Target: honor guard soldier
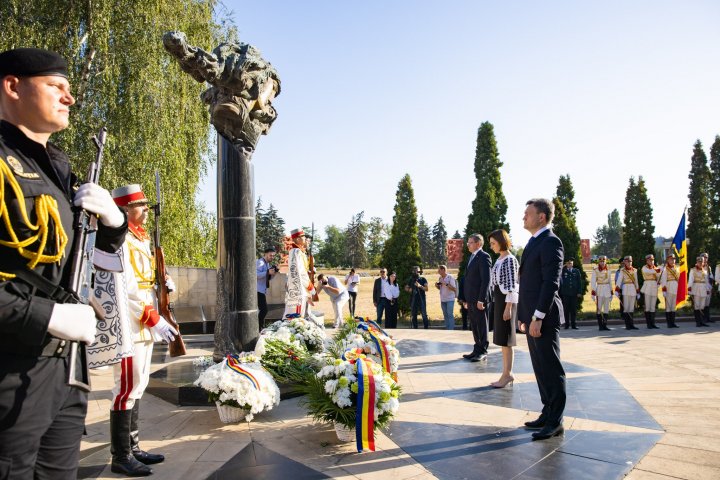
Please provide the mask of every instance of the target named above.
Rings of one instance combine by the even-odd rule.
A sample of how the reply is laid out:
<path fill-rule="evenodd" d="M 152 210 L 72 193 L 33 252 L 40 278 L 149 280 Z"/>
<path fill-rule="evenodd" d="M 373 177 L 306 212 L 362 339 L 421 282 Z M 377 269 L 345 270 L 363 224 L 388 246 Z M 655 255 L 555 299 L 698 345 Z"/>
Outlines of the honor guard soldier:
<path fill-rule="evenodd" d="M 623 260 L 623 265 L 617 276 L 616 285 L 616 292 L 622 296 L 622 300 L 623 308 L 622 315 L 627 330 L 634 330 L 639 328 L 634 327 L 633 316 L 636 300 L 639 299 L 639 287 L 637 277 L 637 271 L 632 265 L 632 256 L 626 256 Z"/>
<path fill-rule="evenodd" d="M 666 260 L 666 263 L 662 270 L 660 277 L 660 282 L 665 300 L 666 320 L 668 328 L 679 328 L 675 321 L 676 311 L 676 303 L 679 279 L 681 274 L 679 269 L 675 264 L 675 255 L 669 254 Z"/>
<path fill-rule="evenodd" d="M 654 255 L 648 254 L 645 258 L 646 264 L 642 267 L 641 271 L 643 278 L 643 284 L 640 290 L 644 297 L 644 308 L 646 323 L 648 329 L 656 329 L 658 328 L 655 322 L 656 309 L 658 292 L 658 282 L 660 275 L 660 268 L 655 266 L 654 259 Z"/>
<path fill-rule="evenodd" d="M 688 292 L 692 297 L 695 320 L 697 327 L 706 326 L 710 326 L 704 320 L 703 311 L 710 292 L 708 285 L 707 272 L 704 266 L 705 261 L 703 256 L 696 257 L 696 264 L 688 273 Z"/>
<path fill-rule="evenodd" d="M 609 308 L 612 297 L 612 286 L 610 278 L 610 273 L 607 266 L 607 256 L 601 255 L 598 259 L 598 265 L 593 268 L 591 279 L 591 294 L 597 306 L 597 318 L 600 331 L 606 331 L 611 330 L 607 325 L 607 318 L 609 314 Z"/>
<path fill-rule="evenodd" d="M 715 278 L 709 264 L 709 257 L 708 253 L 702 253 L 704 269 L 706 270 L 707 279 L 709 288 L 708 289 L 709 292 L 706 298 L 705 302 L 705 306 L 703 309 L 703 317 L 705 323 L 715 323 L 715 320 L 712 320 L 710 312 L 710 306 L 712 295 L 712 289 L 714 282 Z"/>
<path fill-rule="evenodd" d="M 289 314 L 298 314 L 303 319 L 307 313 L 307 304 L 313 305 L 311 296 L 315 294 L 315 287 L 309 276 L 309 262 L 305 252 L 306 244 L 305 234 L 302 228 L 291 230 L 291 238 L 293 242 L 293 248 L 289 251 L 288 260 L 288 271 L 286 291 L 284 317 Z"/>
<path fill-rule="evenodd" d="M 66 153 L 48 141 L 51 134 L 68 128 L 70 107 L 75 103 L 67 77 L 67 62 L 56 53 L 35 48 L 20 48 L 0 53 L 0 194 L 0 383 L 0 478 L 76 480 L 80 444 L 87 407 L 87 392 L 68 384 L 70 372 L 69 352 L 80 342 L 90 344 L 95 341 L 96 323 L 94 310 L 88 305 L 60 301 L 73 301 L 67 293 L 71 264 L 70 258 L 75 234 L 73 226 L 73 204 L 99 216 L 96 248 L 112 253 L 120 249 L 127 229 L 125 217 L 113 202 L 108 191 L 90 182 L 79 187 Z"/>
<path fill-rule="evenodd" d="M 113 396 L 110 414 L 112 472 L 132 476 L 145 476 L 153 473 L 148 465 L 164 462 L 164 455 L 147 453 L 139 448 L 139 418 L 140 400 L 149 381 L 151 359 L 154 340 L 172 342 L 178 333 L 157 311 L 157 298 L 155 292 L 155 265 L 150 238 L 144 227 L 147 221 L 149 209 L 148 200 L 138 184 L 133 184 L 112 190 L 112 196 L 116 204 L 127 213 L 128 229 L 124 246 L 127 269 L 128 308 L 134 346 L 134 353 L 113 366 L 115 384 L 112 391 Z M 164 280 L 171 291 L 175 289 L 172 280 L 168 276 Z"/>

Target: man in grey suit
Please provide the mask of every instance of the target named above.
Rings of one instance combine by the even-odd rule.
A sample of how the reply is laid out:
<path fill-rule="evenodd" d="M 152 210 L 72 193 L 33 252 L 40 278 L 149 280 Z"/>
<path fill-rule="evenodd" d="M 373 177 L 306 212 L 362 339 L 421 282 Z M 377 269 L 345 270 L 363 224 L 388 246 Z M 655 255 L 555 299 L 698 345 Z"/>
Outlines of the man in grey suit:
<path fill-rule="evenodd" d="M 471 234 L 467 240 L 467 246 L 471 254 L 466 267 L 463 284 L 464 305 L 468 312 L 468 316 L 474 340 L 474 347 L 471 353 L 462 356 L 473 362 L 477 362 L 487 358 L 488 344 L 488 317 L 487 313 L 491 268 L 491 260 L 489 255 L 481 249 L 484 242 L 482 235 L 478 234 Z"/>
<path fill-rule="evenodd" d="M 539 419 L 524 423 L 528 429 L 539 430 L 532 435 L 533 440 L 544 440 L 564 433 L 562 421 L 566 400 L 566 377 L 560 358 L 559 332 L 560 320 L 563 316 L 563 306 L 558 293 L 564 254 L 562 242 L 548 227 L 554 216 L 554 205 L 549 199 L 533 199 L 527 202 L 523 219 L 525 228 L 533 235 L 523 251 L 519 269 L 519 289 L 518 320 L 525 324 L 530 355 L 543 406 Z"/>

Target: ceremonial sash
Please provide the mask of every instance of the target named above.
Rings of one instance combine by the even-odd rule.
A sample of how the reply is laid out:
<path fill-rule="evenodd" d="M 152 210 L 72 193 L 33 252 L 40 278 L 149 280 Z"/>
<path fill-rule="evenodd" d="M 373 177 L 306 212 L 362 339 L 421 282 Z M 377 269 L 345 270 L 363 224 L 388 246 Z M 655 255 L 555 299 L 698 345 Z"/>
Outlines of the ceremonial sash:
<path fill-rule="evenodd" d="M 242 367 L 241 366 L 237 355 L 228 354 L 226 359 L 226 363 L 229 368 L 233 371 L 244 377 L 249 380 L 252 385 L 258 390 L 260 390 L 260 386 L 256 378 L 247 370 Z"/>
<path fill-rule="evenodd" d="M 678 281 L 679 277 L 679 271 L 675 268 L 667 268 L 668 275 L 667 276 L 669 281 Z"/>
<path fill-rule="evenodd" d="M 623 269 L 622 272 L 624 276 L 626 276 L 629 281 L 629 282 L 626 283 L 631 283 L 634 285 L 636 280 L 635 279 L 634 273 L 631 271 L 626 270 L 628 269 Z M 622 282 L 625 283 L 627 282 Z"/>
<path fill-rule="evenodd" d="M 365 358 L 358 358 L 357 365 L 358 391 L 357 396 L 356 423 L 356 444 L 358 452 L 365 450 L 375 451 L 374 436 L 375 387 L 375 381 L 371 366 L 373 362 Z"/>

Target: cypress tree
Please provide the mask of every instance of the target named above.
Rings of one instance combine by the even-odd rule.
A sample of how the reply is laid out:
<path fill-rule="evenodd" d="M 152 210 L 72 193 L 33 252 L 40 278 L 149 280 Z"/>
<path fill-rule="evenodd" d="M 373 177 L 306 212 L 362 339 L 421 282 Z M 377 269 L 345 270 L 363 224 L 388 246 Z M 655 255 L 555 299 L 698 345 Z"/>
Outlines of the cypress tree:
<path fill-rule="evenodd" d="M 710 188 L 708 189 L 710 194 L 709 205 L 711 231 L 711 245 L 709 253 L 711 262 L 720 263 L 720 135 L 716 135 L 715 139 L 710 150 L 710 164 L 709 168 Z M 720 282 L 720 279 L 715 280 Z"/>
<path fill-rule="evenodd" d="M 710 171 L 708 167 L 706 155 L 699 139 L 694 145 L 689 176 L 690 181 L 689 196 L 689 207 L 687 217 L 688 261 L 691 266 L 696 258 L 699 254 L 709 250 L 711 239 L 711 229 L 709 203 L 710 179 Z"/>
<path fill-rule="evenodd" d="M 634 178 L 630 177 L 629 185 L 626 192 L 624 218 L 624 226 L 622 240 L 622 256 L 632 255 L 633 259 L 633 265 L 637 268 L 641 268 L 645 263 L 645 255 L 654 253 L 655 245 L 652 207 L 648 197 L 644 179 L 641 175 L 636 183 Z"/>
<path fill-rule="evenodd" d="M 495 138 L 493 125 L 487 121 L 482 123 L 478 130 L 474 170 L 476 178 L 475 196 L 465 230 L 465 237 L 475 233 L 481 234 L 486 238 L 489 233 L 496 229 L 502 228 L 509 232 L 509 226 L 506 220 L 507 202 L 502 190 L 502 181 L 500 171 L 502 164 L 499 158 L 497 143 Z M 464 275 L 464 269 L 469 257 L 469 251 L 465 247 L 463 259 L 460 266 L 460 275 Z M 489 252 L 489 247 L 485 244 L 484 249 Z M 490 252 L 494 259 L 494 254 Z"/>
<path fill-rule="evenodd" d="M 588 290 L 588 281 L 587 274 L 582 265 L 582 258 L 580 246 L 580 235 L 576 223 L 576 214 L 578 210 L 574 198 L 574 190 L 571 182 L 570 175 L 560 177 L 553 202 L 555 206 L 555 217 L 553 220 L 553 232 L 561 239 L 564 249 L 565 261 L 573 259 L 576 267 L 580 271 L 583 284 L 583 294 Z M 577 307 L 578 312 L 582 310 L 582 302 L 578 302 Z"/>
<path fill-rule="evenodd" d="M 432 238 L 433 250 L 435 258 L 435 266 L 447 263 L 447 232 L 442 217 L 440 217 L 432 229 Z"/>
<path fill-rule="evenodd" d="M 422 259 L 422 265 L 425 266 L 433 265 L 436 261 L 433 249 L 431 229 L 425 220 L 423 215 L 420 215 L 418 223 L 418 238 L 420 251 L 420 255 Z"/>
<path fill-rule="evenodd" d="M 384 246 L 382 265 L 390 271 L 396 271 L 398 280 L 401 285 L 401 290 L 399 302 L 399 310 L 404 316 L 409 310 L 409 293 L 402 288 L 409 278 L 412 272 L 412 267 L 421 265 L 420 249 L 418 237 L 418 229 L 417 212 L 412 184 L 410 176 L 407 174 L 399 181 L 396 197 L 393 220 L 390 235 Z"/>

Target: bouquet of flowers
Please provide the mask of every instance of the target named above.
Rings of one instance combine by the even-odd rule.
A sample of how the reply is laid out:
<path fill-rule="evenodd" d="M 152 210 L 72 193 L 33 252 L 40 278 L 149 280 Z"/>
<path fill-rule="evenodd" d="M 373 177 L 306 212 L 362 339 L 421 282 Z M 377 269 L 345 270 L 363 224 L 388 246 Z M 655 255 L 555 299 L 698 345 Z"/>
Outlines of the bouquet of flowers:
<path fill-rule="evenodd" d="M 260 361 L 262 366 L 278 381 L 286 383 L 304 382 L 308 376 L 314 375 L 313 365 L 317 365 L 322 357 L 318 356 L 317 358 L 309 354 L 303 345 L 296 341 L 291 342 L 285 341 L 279 338 L 266 338 L 262 346 L 263 353 Z"/>
<path fill-rule="evenodd" d="M 395 340 L 391 337 L 374 322 L 356 316 L 356 321 L 348 322 L 349 326 L 343 329 L 335 338 L 334 345 L 331 349 L 339 358 L 345 350 L 357 348 L 362 349 L 364 354 L 379 364 L 397 381 L 397 372 L 399 368 L 400 353 L 396 346 Z"/>
<path fill-rule="evenodd" d="M 290 314 L 284 320 L 278 321 L 264 329 L 261 333 L 261 338 L 280 338 L 286 341 L 290 340 L 294 340 L 302 344 L 310 352 L 322 351 L 324 347 L 325 335 L 324 327 L 319 325 L 311 320 L 307 320 L 295 314 Z"/>
<path fill-rule="evenodd" d="M 367 450 L 374 450 L 374 430 L 388 425 L 399 408 L 400 387 L 383 367 L 365 356 L 360 348 L 346 351 L 342 359 L 337 359 L 326 365 L 315 375 L 308 378 L 302 389 L 307 395 L 303 400 L 311 416 L 317 421 L 331 422 L 349 429 L 355 429 L 358 451 Z"/>
<path fill-rule="evenodd" d="M 232 407 L 245 410 L 245 420 L 249 422 L 253 419 L 254 415 L 265 410 L 270 410 L 280 402 L 280 393 L 277 385 L 271 376 L 261 366 L 258 358 L 252 354 L 243 354 L 239 355 L 228 355 L 222 362 L 212 365 L 201 373 L 195 384 L 207 391 L 209 400 L 215 402 L 223 420 L 228 421 L 223 416 L 227 409 L 221 407 Z"/>

